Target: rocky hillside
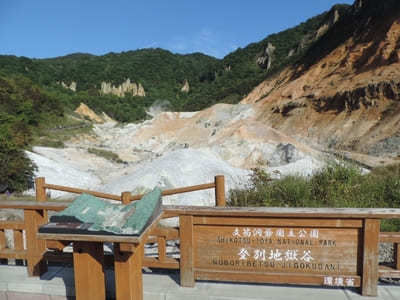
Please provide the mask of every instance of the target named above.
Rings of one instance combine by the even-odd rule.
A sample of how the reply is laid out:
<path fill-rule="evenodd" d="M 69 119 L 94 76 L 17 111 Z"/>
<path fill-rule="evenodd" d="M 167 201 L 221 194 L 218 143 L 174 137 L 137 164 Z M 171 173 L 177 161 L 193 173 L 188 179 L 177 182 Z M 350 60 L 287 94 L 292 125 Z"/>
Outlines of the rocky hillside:
<path fill-rule="evenodd" d="M 41 99 L 52 105 L 44 111 L 49 121 L 40 123 L 42 132 L 51 131 L 53 140 L 61 133 L 45 127 L 56 124 L 62 117 L 62 112 L 53 123 L 50 116 L 63 111 L 94 120 L 98 116 L 94 130 L 90 135 L 73 134 L 51 142 L 65 148 L 56 149 L 35 147 L 28 154 L 38 167 L 37 175 L 49 177 L 51 182 L 73 186 L 77 176 L 86 179 L 81 181 L 84 187 L 92 188 L 98 184 L 118 193 L 118 189 L 135 191 L 138 186 L 148 187 L 158 184 L 166 188 L 177 186 L 196 184 L 220 172 L 227 174 L 232 187 L 244 182 L 250 168 L 259 167 L 276 176 L 296 173 L 309 174 L 323 164 L 322 151 L 345 151 L 352 158 L 372 167 L 394 162 L 400 154 L 399 112 L 400 108 L 400 2 L 396 0 L 357 0 L 353 6 L 337 5 L 330 10 L 301 24 L 231 53 L 221 60 L 200 54 L 178 55 L 159 49 L 150 49 L 100 56 L 76 54 L 58 58 L 41 60 L 4 56 L 0 57 L 0 75 L 43 87 L 37 89 L 43 97 L 33 93 L 32 100 L 22 106 L 28 116 L 35 112 L 32 105 Z M 0 99 L 0 103 L 9 103 L 1 119 L 21 117 L 20 111 L 14 109 L 10 92 L 17 93 L 4 84 Z M 148 121 L 117 125 L 113 120 L 128 122 L 148 117 Z M 161 107 L 168 111 L 182 111 L 159 113 Z M 34 115 L 31 123 L 43 117 Z M 124 182 L 124 186 L 114 185 L 119 181 Z M 182 168 L 176 168 L 181 159 Z M 157 168 L 157 174 L 149 174 Z M 181 112 L 190 109 L 196 112 Z M 10 157 L 6 153 L 4 161 Z"/>
<path fill-rule="evenodd" d="M 169 100 L 172 110 L 191 111 L 203 109 L 220 102 L 229 103 L 237 103 L 259 83 L 282 68 L 299 60 L 313 44 L 321 38 L 342 16 L 346 15 L 350 7 L 346 5 L 337 5 L 330 10 L 312 18 L 297 26 L 269 36 L 262 40 L 236 50 L 220 60 L 200 53 L 180 55 L 161 49 L 144 49 L 119 53 L 110 53 L 100 56 L 78 53 L 56 58 L 42 59 L 31 59 L 24 57 L 0 56 L 0 72 L 6 76 L 22 75 L 54 92 L 70 109 L 75 109 L 84 98 L 84 103 L 99 112 L 104 111 L 112 117 L 124 122 L 144 118 L 141 108 L 149 106 L 157 100 Z M 111 101 L 114 105 L 106 105 Z M 115 95 L 114 99 L 108 95 Z M 121 99 L 125 100 L 123 105 Z"/>
<path fill-rule="evenodd" d="M 269 125 L 301 140 L 306 141 L 335 150 L 345 150 L 380 156 L 389 156 L 396 157 L 400 155 L 400 1 L 357 0 L 347 14 L 337 20 L 316 43 L 312 45 L 302 59 L 296 64 L 286 68 L 258 85 L 241 103 L 255 103 L 259 121 L 263 120 Z"/>

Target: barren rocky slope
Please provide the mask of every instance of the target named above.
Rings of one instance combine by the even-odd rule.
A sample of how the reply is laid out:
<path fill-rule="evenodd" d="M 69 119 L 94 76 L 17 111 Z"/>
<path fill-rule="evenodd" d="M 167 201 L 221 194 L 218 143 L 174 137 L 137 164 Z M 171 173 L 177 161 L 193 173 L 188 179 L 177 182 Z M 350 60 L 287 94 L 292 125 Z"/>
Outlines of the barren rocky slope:
<path fill-rule="evenodd" d="M 387 156 L 396 158 L 400 153 L 400 104 L 400 5 L 395 1 L 359 0 L 354 4 L 352 14 L 339 20 L 310 50 L 307 57 L 297 65 L 286 69 L 260 84 L 241 103 L 246 104 L 254 103 L 258 121 L 263 121 L 268 125 L 300 140 L 305 140 L 321 147 L 359 152 L 376 156 Z"/>
<path fill-rule="evenodd" d="M 250 169 L 254 167 L 263 167 L 275 176 L 298 173 L 307 175 L 322 165 L 322 157 L 321 153 L 254 119 L 255 113 L 252 105 L 237 105 L 219 104 L 203 111 L 188 113 L 160 112 L 151 119 L 142 123 L 121 125 L 111 121 L 101 124 L 95 124 L 93 134 L 77 136 L 66 143 L 67 148 L 59 149 L 36 147 L 30 157 L 39 165 L 38 176 L 45 176 L 48 182 L 97 189 L 118 194 L 125 190 L 140 193 L 157 185 L 164 189 L 204 183 L 212 181 L 214 176 L 219 174 L 226 175 L 227 189 L 242 187 L 247 183 Z M 203 191 L 189 195 L 168 197 L 165 203 L 212 204 L 213 200 L 212 191 Z M 114 163 L 87 151 L 91 148 L 111 151 L 117 154 L 125 163 Z M 58 196 L 59 192 L 51 195 Z"/>

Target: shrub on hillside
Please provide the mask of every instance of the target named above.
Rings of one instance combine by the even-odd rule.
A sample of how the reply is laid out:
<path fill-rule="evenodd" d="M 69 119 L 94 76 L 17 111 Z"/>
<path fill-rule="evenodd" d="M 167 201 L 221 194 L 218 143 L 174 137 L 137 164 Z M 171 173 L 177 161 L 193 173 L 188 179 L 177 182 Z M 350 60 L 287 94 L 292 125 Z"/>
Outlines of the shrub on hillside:
<path fill-rule="evenodd" d="M 7 78 L 0 76 L 0 180 L 1 190 L 7 189 L 10 191 L 22 191 L 29 188 L 32 184 L 32 179 L 34 175 L 35 166 L 25 154 L 24 149 L 28 148 L 32 141 L 32 134 L 37 134 L 45 127 L 50 125 L 60 119 L 63 115 L 63 110 L 56 98 L 51 97 L 39 87 L 35 85 L 28 79 L 21 76 L 16 76 L 12 78 Z"/>
<path fill-rule="evenodd" d="M 230 191 L 229 202 L 230 206 L 256 206 L 291 207 L 325 207 L 394 208 L 400 208 L 400 165 L 391 166 L 374 169 L 368 174 L 362 175 L 361 169 L 355 166 L 341 163 L 331 163 L 310 177 L 305 177 L 294 175 L 277 180 L 272 180 L 262 169 L 254 169 L 250 179 L 250 184 L 244 189 Z M 400 220 L 382 221 L 382 229 L 388 231 L 400 229 Z"/>
<path fill-rule="evenodd" d="M 15 144 L 9 136 L 3 132 L 0 132 L 0 186 L 2 186 L 2 190 L 7 190 L 11 192 L 16 191 L 22 191 L 31 188 L 33 185 L 33 178 L 36 167 L 30 159 L 28 158 L 23 150 Z"/>

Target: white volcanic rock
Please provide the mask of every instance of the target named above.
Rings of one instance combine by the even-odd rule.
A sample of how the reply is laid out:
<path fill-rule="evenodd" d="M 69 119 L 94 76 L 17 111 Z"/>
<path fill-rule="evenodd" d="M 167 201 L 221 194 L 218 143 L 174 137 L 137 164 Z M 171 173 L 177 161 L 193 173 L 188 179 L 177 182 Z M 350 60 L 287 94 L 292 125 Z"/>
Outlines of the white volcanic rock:
<path fill-rule="evenodd" d="M 64 173 L 69 174 L 65 180 L 65 185 L 76 186 L 82 184 L 91 189 L 100 189 L 108 193 L 119 194 L 124 191 L 130 191 L 136 194 L 157 186 L 167 189 L 213 182 L 215 175 L 225 175 L 227 190 L 241 187 L 248 181 L 251 168 L 260 167 L 267 171 L 278 175 L 297 174 L 309 175 L 323 164 L 320 160 L 321 153 L 267 125 L 262 121 L 255 119 L 254 105 L 242 104 L 235 105 L 218 104 L 202 111 L 185 113 L 154 111 L 152 119 L 139 123 L 122 125 L 113 123 L 95 124 L 92 135 L 78 136 L 65 143 L 68 147 L 63 149 L 55 149 L 40 147 L 34 147 L 35 152 L 43 156 L 33 157 L 39 168 L 39 174 L 45 174 L 47 182 L 56 183 L 63 179 Z M 215 200 L 213 190 L 164 197 L 164 204 L 199 205 L 213 205 Z M 128 164 L 117 164 L 92 154 L 88 153 L 87 149 L 92 147 L 114 152 Z M 53 162 L 41 162 L 41 157 L 46 158 Z M 73 172 L 82 172 L 81 176 Z"/>
<path fill-rule="evenodd" d="M 281 166 L 271 167 L 266 168 L 267 173 L 271 174 L 271 178 L 276 178 L 278 179 L 285 176 L 290 175 L 310 176 L 317 170 L 323 167 L 324 163 L 321 161 L 311 157 L 306 157 L 299 159 L 292 163 L 286 164 Z"/>
<path fill-rule="evenodd" d="M 167 154 L 152 161 L 138 164 L 128 174 L 99 187 L 100 190 L 115 194 L 119 194 L 124 191 L 129 191 L 135 194 L 149 190 L 156 186 L 162 189 L 169 189 L 213 182 L 215 175 L 224 175 L 227 189 L 226 192 L 230 189 L 242 187 L 247 183 L 249 171 L 231 166 L 211 153 L 199 150 L 189 149 L 182 149 L 167 153 Z M 163 197 L 163 204 L 194 205 L 202 205 L 211 206 L 215 205 L 215 200 L 214 189 Z"/>
<path fill-rule="evenodd" d="M 69 163 L 64 162 L 66 161 L 55 160 L 33 152 L 26 151 L 29 158 L 37 165 L 38 169 L 34 176 L 39 177 L 45 177 L 46 181 L 52 184 L 68 186 L 87 189 L 90 189 L 97 185 L 101 183 L 100 179 L 89 171 L 84 171 L 74 167 Z M 56 198 L 62 196 L 67 196 L 71 197 L 71 194 L 52 190 L 50 196 Z M 26 193 L 30 194 L 34 194 L 35 191 L 31 190 Z"/>

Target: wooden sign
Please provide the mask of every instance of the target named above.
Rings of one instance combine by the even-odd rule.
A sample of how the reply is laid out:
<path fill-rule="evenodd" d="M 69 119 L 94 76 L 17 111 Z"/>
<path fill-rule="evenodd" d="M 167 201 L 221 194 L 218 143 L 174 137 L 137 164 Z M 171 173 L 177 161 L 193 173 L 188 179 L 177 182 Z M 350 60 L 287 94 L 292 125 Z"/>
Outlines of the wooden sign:
<path fill-rule="evenodd" d="M 168 216 L 180 215 L 180 281 L 182 286 L 193 287 L 196 280 L 228 281 L 332 286 L 343 287 L 359 287 L 363 296 L 376 296 L 378 279 L 378 254 L 380 219 L 400 218 L 400 209 L 311 208 L 229 207 L 224 208 L 194 207 L 167 207 Z"/>
<path fill-rule="evenodd" d="M 195 251 L 195 265 L 199 268 L 207 268 L 219 270 L 238 270 L 301 273 L 307 273 L 333 275 L 357 275 L 358 242 L 360 234 L 359 229 L 352 228 L 348 229 L 285 227 L 254 227 L 232 226 L 200 226 L 194 231 Z"/>
<path fill-rule="evenodd" d="M 228 226 L 196 226 L 194 232 L 194 263 L 196 268 L 206 270 L 261 273 L 284 273 L 317 274 L 321 276 L 318 284 L 334 286 L 360 286 L 358 273 L 359 249 L 359 242 L 361 233 L 359 228 L 330 228 L 308 227 L 296 227 Z"/>

